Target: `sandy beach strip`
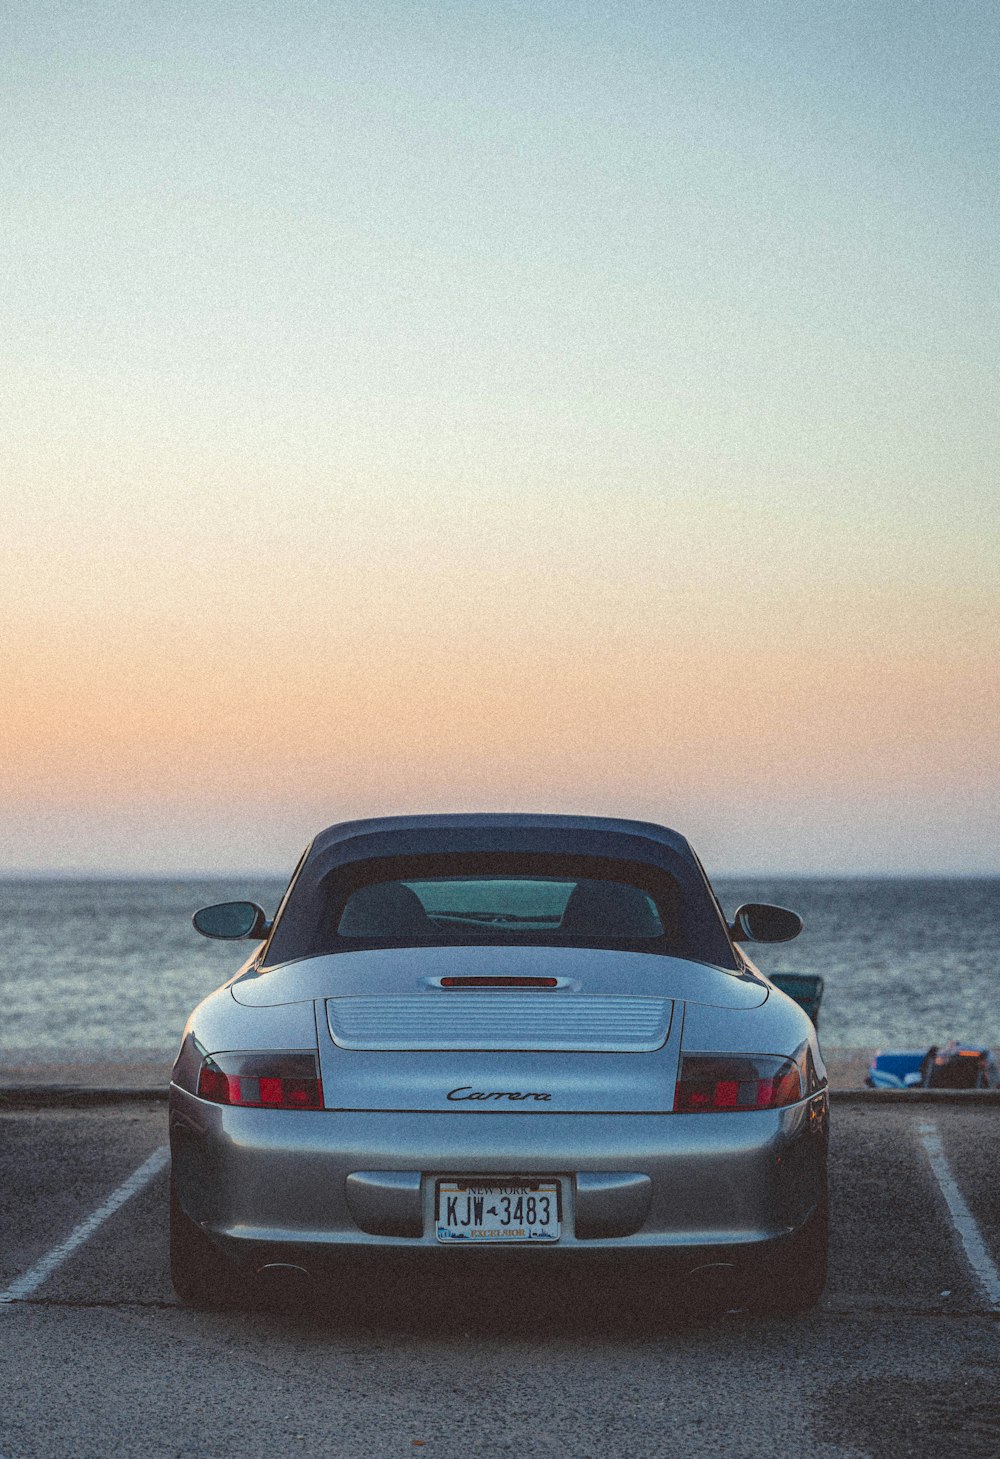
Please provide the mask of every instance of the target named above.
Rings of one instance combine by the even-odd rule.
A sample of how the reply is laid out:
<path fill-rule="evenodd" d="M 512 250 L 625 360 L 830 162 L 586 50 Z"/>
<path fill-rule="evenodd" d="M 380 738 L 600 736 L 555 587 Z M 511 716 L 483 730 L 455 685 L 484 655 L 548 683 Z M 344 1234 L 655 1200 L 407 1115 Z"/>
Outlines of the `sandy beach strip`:
<path fill-rule="evenodd" d="M 162 1089 L 169 1082 L 171 1062 L 112 1058 L 82 1062 L 53 1062 L 37 1058 L 28 1062 L 0 1063 L 0 1088 L 22 1089 L 32 1087 L 70 1086 L 85 1089 L 126 1087 L 130 1089 Z M 872 1050 L 832 1048 L 824 1050 L 831 1089 L 861 1089 L 872 1057 Z"/>

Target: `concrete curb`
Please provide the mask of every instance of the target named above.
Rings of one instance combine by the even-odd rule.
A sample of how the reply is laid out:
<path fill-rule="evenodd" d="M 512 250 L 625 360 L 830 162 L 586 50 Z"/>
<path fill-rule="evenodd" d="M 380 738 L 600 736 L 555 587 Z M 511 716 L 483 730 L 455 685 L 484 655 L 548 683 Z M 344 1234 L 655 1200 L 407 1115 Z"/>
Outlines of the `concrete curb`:
<path fill-rule="evenodd" d="M 1000 1106 L 1000 1088 L 975 1090 L 961 1089 L 861 1089 L 831 1090 L 831 1100 L 840 1103 L 860 1103 L 876 1105 L 891 1103 L 913 1104 L 918 1103 L 945 1104 L 982 1104 Z"/>
<path fill-rule="evenodd" d="M 154 1087 L 129 1086 L 101 1087 L 62 1085 L 0 1086 L 0 1109 L 16 1109 L 101 1106 L 156 1102 L 165 1102 L 169 1093 L 166 1086 Z"/>
<path fill-rule="evenodd" d="M 163 1102 L 168 1098 L 168 1086 L 116 1086 L 98 1087 L 63 1085 L 0 1086 L 0 1109 L 77 1108 Z M 991 1105 L 1000 1110 L 1000 1089 L 984 1090 L 880 1090 L 860 1089 L 831 1089 L 831 1101 L 836 1104 L 864 1104 L 879 1106 L 888 1104 Z"/>

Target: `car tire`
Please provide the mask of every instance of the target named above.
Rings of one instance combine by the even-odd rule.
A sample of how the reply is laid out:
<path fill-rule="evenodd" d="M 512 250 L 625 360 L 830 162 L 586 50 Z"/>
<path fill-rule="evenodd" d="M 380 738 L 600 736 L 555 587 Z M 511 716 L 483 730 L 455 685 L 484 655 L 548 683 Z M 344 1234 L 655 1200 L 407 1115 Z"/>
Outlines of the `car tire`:
<path fill-rule="evenodd" d="M 214 1245 L 199 1226 L 183 1210 L 172 1177 L 170 1187 L 169 1232 L 170 1274 L 175 1292 L 184 1304 L 204 1308 L 215 1308 L 239 1305 L 245 1286 L 241 1272 Z"/>
<path fill-rule="evenodd" d="M 817 1305 L 826 1286 L 827 1274 L 829 1220 L 825 1190 L 816 1209 L 799 1231 L 781 1243 L 781 1247 L 765 1260 L 752 1281 L 750 1307 L 759 1314 L 780 1317 L 793 1317 L 805 1314 Z"/>

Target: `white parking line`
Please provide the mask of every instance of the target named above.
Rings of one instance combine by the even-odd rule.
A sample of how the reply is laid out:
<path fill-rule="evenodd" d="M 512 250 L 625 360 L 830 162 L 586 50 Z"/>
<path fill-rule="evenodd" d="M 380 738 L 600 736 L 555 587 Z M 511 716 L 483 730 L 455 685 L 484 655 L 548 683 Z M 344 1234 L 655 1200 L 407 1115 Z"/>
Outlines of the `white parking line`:
<path fill-rule="evenodd" d="M 919 1127 L 921 1141 L 928 1156 L 932 1171 L 937 1181 L 964 1249 L 966 1257 L 992 1309 L 1000 1311 L 1000 1272 L 993 1260 L 980 1230 L 952 1174 L 943 1150 L 937 1127 L 934 1122 L 924 1122 Z"/>
<path fill-rule="evenodd" d="M 0 1305 L 18 1302 L 28 1297 L 130 1198 L 153 1180 L 165 1166 L 169 1157 L 169 1149 L 165 1146 L 159 1148 L 94 1211 L 74 1228 L 66 1238 L 42 1257 L 26 1272 L 0 1293 Z"/>

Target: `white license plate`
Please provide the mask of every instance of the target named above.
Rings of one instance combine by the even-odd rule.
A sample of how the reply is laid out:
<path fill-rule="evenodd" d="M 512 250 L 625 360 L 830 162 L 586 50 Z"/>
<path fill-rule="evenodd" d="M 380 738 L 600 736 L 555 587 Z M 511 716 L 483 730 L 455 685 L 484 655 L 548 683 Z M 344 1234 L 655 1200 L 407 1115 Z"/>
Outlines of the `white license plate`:
<path fill-rule="evenodd" d="M 437 1181 L 436 1200 L 436 1236 L 440 1243 L 458 1242 L 479 1244 L 558 1241 L 560 1237 L 560 1188 L 557 1180 L 541 1180 L 488 1183 L 451 1179 Z"/>

